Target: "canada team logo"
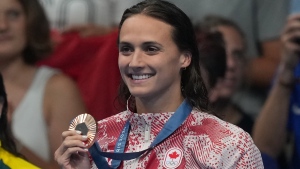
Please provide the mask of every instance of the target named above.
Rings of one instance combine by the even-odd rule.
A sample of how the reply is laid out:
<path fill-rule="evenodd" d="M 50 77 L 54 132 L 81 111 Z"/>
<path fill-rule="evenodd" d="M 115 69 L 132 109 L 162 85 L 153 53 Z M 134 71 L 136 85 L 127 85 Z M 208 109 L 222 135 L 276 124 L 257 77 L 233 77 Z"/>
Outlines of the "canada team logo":
<path fill-rule="evenodd" d="M 163 164 L 165 168 L 172 169 L 176 168 L 180 165 L 182 160 L 183 154 L 182 150 L 178 148 L 173 148 L 169 149 L 165 155 L 164 160 L 164 164 Z"/>

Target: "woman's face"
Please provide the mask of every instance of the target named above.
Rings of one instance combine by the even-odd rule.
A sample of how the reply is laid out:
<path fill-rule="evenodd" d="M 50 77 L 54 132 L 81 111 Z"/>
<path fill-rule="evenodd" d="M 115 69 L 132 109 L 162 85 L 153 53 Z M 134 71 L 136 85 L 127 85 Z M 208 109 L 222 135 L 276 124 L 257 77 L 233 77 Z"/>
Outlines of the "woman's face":
<path fill-rule="evenodd" d="M 172 26 L 154 18 L 139 14 L 126 19 L 120 31 L 119 56 L 118 62 L 121 75 L 131 94 L 136 97 L 149 99 L 158 98 L 172 98 L 174 91 L 180 91 L 180 86 L 181 78 L 180 71 L 183 67 L 187 67 L 190 63 L 190 55 L 180 51 L 172 38 Z"/>
<path fill-rule="evenodd" d="M 25 47 L 26 43 L 26 23 L 25 14 L 23 9 L 20 3 L 16 0 L 0 0 L 0 61 L 3 61 L 7 59 L 11 59 L 12 57 L 21 55 L 21 54 Z"/>
<path fill-rule="evenodd" d="M 224 98 L 230 98 L 240 86 L 242 79 L 244 63 L 245 58 L 244 57 L 244 52 L 245 48 L 244 44 L 243 39 L 239 33 L 235 29 L 235 28 L 228 26 L 219 26 L 218 29 L 222 34 L 224 38 L 226 50 L 226 58 L 227 66 L 224 78 L 220 79 L 214 88 L 215 89 L 213 90 L 218 92 L 218 96 Z"/>

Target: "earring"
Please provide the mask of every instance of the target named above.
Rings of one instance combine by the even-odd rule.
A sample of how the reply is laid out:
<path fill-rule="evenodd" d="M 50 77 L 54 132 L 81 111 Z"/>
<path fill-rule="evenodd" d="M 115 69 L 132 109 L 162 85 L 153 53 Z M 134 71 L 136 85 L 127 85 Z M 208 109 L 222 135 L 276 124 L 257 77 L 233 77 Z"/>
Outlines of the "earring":
<path fill-rule="evenodd" d="M 129 101 L 132 95 L 130 95 L 127 100 L 126 103 L 126 108 L 128 112 L 129 110 Z"/>
<path fill-rule="evenodd" d="M 126 103 L 126 107 L 127 111 L 132 112 L 136 111 L 135 99 L 136 98 L 132 97 L 132 95 L 130 95 L 127 100 Z"/>
<path fill-rule="evenodd" d="M 186 67 L 183 67 L 182 70 L 186 70 Z"/>

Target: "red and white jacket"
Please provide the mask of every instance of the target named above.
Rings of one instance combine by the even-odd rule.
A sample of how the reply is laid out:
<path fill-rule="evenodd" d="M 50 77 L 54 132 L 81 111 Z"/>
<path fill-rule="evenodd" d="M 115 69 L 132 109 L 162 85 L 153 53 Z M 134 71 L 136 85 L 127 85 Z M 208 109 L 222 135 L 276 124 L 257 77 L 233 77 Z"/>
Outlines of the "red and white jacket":
<path fill-rule="evenodd" d="M 183 124 L 170 136 L 148 153 L 137 159 L 127 161 L 123 161 L 119 168 L 128 169 L 191 169 L 264 169 L 260 152 L 254 144 L 250 135 L 235 125 L 223 121 L 213 115 L 193 110 Z M 134 152 L 141 151 L 148 148 L 169 118 L 174 114 L 174 112 L 138 114 L 129 111 L 125 111 L 118 114 L 98 122 L 98 127 L 97 140 L 103 151 L 113 152 L 117 140 L 127 120 L 130 119 L 131 128 L 125 150 L 125 152 Z M 92 168 L 97 168 L 95 164 L 92 161 Z M 110 165 L 112 159 L 107 159 Z"/>

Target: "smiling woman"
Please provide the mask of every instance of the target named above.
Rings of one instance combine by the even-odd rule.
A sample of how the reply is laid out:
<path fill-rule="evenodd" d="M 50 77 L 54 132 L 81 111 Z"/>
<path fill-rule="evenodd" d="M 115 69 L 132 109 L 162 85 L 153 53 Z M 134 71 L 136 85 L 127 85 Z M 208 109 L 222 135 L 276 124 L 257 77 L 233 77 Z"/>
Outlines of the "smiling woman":
<path fill-rule="evenodd" d="M 161 0 L 146 0 L 126 10 L 119 25 L 119 68 L 123 80 L 120 87 L 119 98 L 123 103 L 127 103 L 127 110 L 116 115 L 98 122 L 97 140 L 91 147 L 85 144 L 87 137 L 82 135 L 80 131 L 66 131 L 62 133 L 63 142 L 55 153 L 55 157 L 61 168 L 127 168 L 248 168 L 263 168 L 259 151 L 248 134 L 239 128 L 221 120 L 207 111 L 207 93 L 200 73 L 198 49 L 193 27 L 189 19 L 181 10 L 171 3 Z M 92 167 L 90 163 L 87 151 L 92 155 Z M 242 143 L 243 148 L 239 147 Z"/>
<path fill-rule="evenodd" d="M 38 166 L 45 169 L 57 167 L 52 155 L 59 145 L 60 139 L 60 134 L 64 129 L 68 128 L 68 124 L 73 117 L 86 111 L 78 91 L 73 81 L 58 71 L 48 67 L 36 67 L 34 63 L 46 57 L 52 48 L 50 38 L 49 24 L 41 7 L 37 0 L 0 0 L 0 71 L 3 76 L 4 83 L 6 87 L 9 109 L 8 119 L 12 129 L 13 135 L 17 141 L 18 149 L 29 161 Z"/>
<path fill-rule="evenodd" d="M 137 106 L 141 106 L 141 112 L 165 112 L 168 110 L 156 109 L 161 107 L 161 105 L 154 106 L 150 106 L 152 103 L 157 103 L 156 99 L 167 100 L 170 98 L 177 98 L 177 100 L 171 103 L 175 105 L 169 104 L 167 109 L 171 108 L 174 112 L 183 99 L 180 90 L 181 80 L 181 69 L 188 67 L 191 61 L 191 53 L 188 51 L 179 51 L 171 36 L 172 27 L 164 22 L 145 15 L 134 15 L 126 20 L 123 24 L 121 31 L 120 29 L 119 62 L 119 66 L 122 77 L 131 94 L 135 96 L 137 102 Z M 143 100 L 144 103 L 149 104 L 148 108 L 144 107 L 146 105 L 139 103 Z M 158 102 L 159 104 L 168 105 L 163 102 Z"/>

